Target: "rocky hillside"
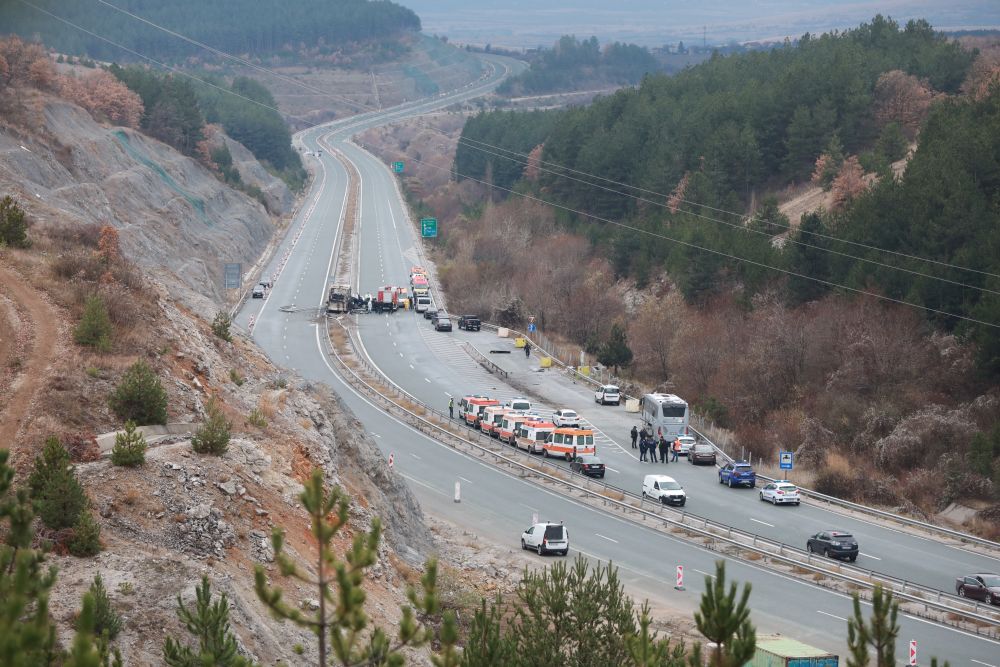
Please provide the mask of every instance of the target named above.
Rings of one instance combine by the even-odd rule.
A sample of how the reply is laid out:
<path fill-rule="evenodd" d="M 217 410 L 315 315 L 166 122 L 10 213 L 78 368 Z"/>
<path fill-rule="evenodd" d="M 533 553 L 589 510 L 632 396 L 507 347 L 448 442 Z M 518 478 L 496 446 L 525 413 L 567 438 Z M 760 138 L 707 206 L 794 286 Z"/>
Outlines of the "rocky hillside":
<path fill-rule="evenodd" d="M 100 124 L 86 110 L 50 94 L 23 88 L 14 93 L 0 125 L 0 191 L 31 202 L 31 216 L 38 222 L 74 221 L 84 224 L 110 224 L 119 230 L 123 252 L 141 266 L 164 279 L 190 305 L 212 311 L 224 301 L 222 277 L 223 263 L 238 262 L 250 268 L 272 237 L 276 224 L 261 204 L 242 193 L 225 186 L 202 164 L 135 130 Z M 245 149 L 225 137 L 237 165 L 250 183 L 255 183 L 287 212 L 292 199 L 283 183 L 268 174 Z"/>

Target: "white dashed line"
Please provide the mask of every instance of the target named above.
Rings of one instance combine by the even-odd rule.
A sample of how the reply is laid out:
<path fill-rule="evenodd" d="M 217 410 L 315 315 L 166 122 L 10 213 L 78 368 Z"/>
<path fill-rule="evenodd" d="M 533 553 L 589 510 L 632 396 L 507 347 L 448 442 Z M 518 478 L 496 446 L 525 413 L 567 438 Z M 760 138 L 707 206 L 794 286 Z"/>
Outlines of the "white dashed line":
<path fill-rule="evenodd" d="M 821 610 L 817 610 L 817 613 L 836 619 L 845 622 L 849 619 L 825 612 Z"/>
<path fill-rule="evenodd" d="M 765 525 L 769 527 L 775 527 L 774 525 L 760 520 L 755 519 L 751 517 L 750 520 L 760 524 Z"/>
<path fill-rule="evenodd" d="M 714 579 L 716 575 L 706 572 L 697 569 L 693 569 L 693 571 L 703 575 Z"/>
<path fill-rule="evenodd" d="M 595 533 L 596 536 L 614 543 L 618 544 L 618 541 L 609 537 L 603 535 L 598 533 Z"/>
<path fill-rule="evenodd" d="M 882 560 L 881 558 L 877 557 L 861 552 L 859 552 L 859 555 L 865 556 L 865 557 L 880 561 Z"/>

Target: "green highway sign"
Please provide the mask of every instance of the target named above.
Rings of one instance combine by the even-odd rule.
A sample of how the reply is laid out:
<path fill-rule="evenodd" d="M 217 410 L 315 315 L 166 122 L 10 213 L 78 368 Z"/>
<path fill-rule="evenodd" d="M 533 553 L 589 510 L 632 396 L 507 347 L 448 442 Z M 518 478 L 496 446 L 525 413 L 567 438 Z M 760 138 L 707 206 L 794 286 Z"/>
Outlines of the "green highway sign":
<path fill-rule="evenodd" d="M 425 238 L 437 236 L 438 224 L 438 220 L 435 218 L 423 218 L 420 220 L 421 232 L 421 236 Z"/>
<path fill-rule="evenodd" d="M 394 161 L 391 166 L 393 173 L 403 173 L 404 169 L 404 162 L 400 161 Z"/>

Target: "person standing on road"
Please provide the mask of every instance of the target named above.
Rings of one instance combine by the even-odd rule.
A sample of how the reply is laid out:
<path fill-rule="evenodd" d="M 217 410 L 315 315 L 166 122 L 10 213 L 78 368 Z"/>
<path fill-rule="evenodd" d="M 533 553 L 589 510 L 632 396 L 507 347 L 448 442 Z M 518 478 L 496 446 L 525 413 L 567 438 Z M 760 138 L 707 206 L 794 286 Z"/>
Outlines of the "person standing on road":
<path fill-rule="evenodd" d="M 631 440 L 631 445 L 633 449 L 637 449 L 638 430 L 634 424 L 630 432 Z"/>
<path fill-rule="evenodd" d="M 645 463 L 647 451 L 647 441 L 645 436 L 639 441 L 640 457 L 640 461 Z"/>
<path fill-rule="evenodd" d="M 530 358 L 531 345 L 529 341 L 525 340 L 525 344 L 524 347 L 526 358 Z"/>
<path fill-rule="evenodd" d="M 680 438 L 676 438 L 673 443 L 673 448 L 672 461 L 677 463 L 681 448 L 681 443 L 679 439 Z"/>
<path fill-rule="evenodd" d="M 659 440 L 659 454 L 661 463 L 668 463 L 668 444 L 664 437 L 663 438 L 662 433 Z"/>
<path fill-rule="evenodd" d="M 454 418 L 453 412 L 454 408 L 454 403 L 453 398 L 450 397 L 448 402 L 449 418 L 452 419 Z"/>

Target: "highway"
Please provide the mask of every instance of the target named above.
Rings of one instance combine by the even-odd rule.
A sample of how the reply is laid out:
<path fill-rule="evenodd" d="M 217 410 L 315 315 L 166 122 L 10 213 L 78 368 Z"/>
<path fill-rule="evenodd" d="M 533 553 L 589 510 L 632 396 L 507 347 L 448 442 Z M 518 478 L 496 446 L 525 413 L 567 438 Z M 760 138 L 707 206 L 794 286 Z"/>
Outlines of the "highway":
<path fill-rule="evenodd" d="M 347 141 L 351 134 L 402 117 L 424 113 L 483 93 L 503 76 L 499 71 L 490 79 L 448 95 L 315 128 L 298 134 L 295 141 L 311 151 L 324 150 L 308 195 L 265 275 L 280 274 L 265 300 L 248 300 L 235 320 L 246 331 L 253 317 L 252 337 L 278 365 L 291 369 L 308 381 L 325 382 L 338 392 L 376 439 L 383 452 L 395 454 L 396 467 L 428 511 L 470 529 L 485 540 L 517 546 L 518 536 L 536 512 L 540 518 L 565 521 L 570 530 L 572 551 L 619 565 L 629 590 L 646 592 L 655 604 L 687 612 L 694 610 L 703 587 L 703 573 L 710 573 L 719 555 L 576 503 L 487 466 L 407 428 L 358 395 L 336 375 L 322 351 L 323 324 L 319 314 L 333 260 L 331 252 L 346 200 L 347 172 L 319 141 L 343 153 L 358 168 L 362 183 L 359 271 L 355 282 L 363 293 L 385 284 L 407 285 L 409 265 L 421 262 L 413 228 L 396 193 L 392 175 L 377 159 Z M 618 448 L 632 422 L 621 409 L 595 406 L 588 389 L 527 368 L 525 361 L 511 357 L 504 360 L 534 394 L 546 399 L 549 407 L 573 407 L 609 436 L 600 446 L 600 453 L 614 470 L 607 480 L 638 491 L 642 475 L 653 471 L 674 475 L 691 495 L 690 510 L 802 547 L 807 534 L 833 526 L 854 531 L 865 555 L 858 563 L 948 591 L 956 572 L 1000 569 L 996 560 L 809 506 L 772 508 L 758 502 L 754 491 L 720 488 L 711 468 L 694 468 L 686 463 L 663 465 L 636 462 L 631 449 Z M 490 347 L 492 334 L 436 334 L 425 319 L 404 311 L 396 314 L 358 316 L 357 323 L 364 346 L 372 361 L 404 389 L 442 409 L 449 395 L 482 392 L 505 398 L 522 393 L 487 373 L 458 346 L 466 338 Z M 844 655 L 850 600 L 828 590 L 745 563 L 729 561 L 730 576 L 753 585 L 753 619 L 760 632 L 779 632 Z M 1000 667 L 1000 644 L 904 616 L 897 656 L 904 657 L 909 639 L 919 639 L 922 662 L 932 654 L 956 664 Z M 687 591 L 673 591 L 673 570 L 678 563 L 687 566 Z M 455 482 L 463 483 L 462 503 L 451 499 Z M 526 553 L 525 563 L 551 562 Z"/>

